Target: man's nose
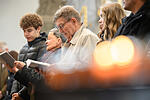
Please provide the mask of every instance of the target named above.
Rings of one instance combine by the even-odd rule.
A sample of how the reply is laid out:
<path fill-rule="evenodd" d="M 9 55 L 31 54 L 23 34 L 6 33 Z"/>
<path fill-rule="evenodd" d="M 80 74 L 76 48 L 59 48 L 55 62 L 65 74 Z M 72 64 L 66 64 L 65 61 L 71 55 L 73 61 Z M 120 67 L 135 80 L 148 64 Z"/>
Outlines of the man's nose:
<path fill-rule="evenodd" d="M 48 45 L 48 40 L 44 43 L 47 45 Z"/>
<path fill-rule="evenodd" d="M 60 28 L 59 31 L 60 33 L 64 33 L 64 30 Z"/>
<path fill-rule="evenodd" d="M 25 31 L 24 32 L 24 33 L 26 36 L 29 35 L 29 32 Z"/>

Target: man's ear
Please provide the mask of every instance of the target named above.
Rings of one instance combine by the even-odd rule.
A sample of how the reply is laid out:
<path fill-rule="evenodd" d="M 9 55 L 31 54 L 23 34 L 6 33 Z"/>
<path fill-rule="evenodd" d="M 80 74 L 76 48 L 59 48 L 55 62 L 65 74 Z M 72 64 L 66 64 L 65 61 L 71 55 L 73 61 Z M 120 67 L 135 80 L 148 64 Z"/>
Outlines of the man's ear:
<path fill-rule="evenodd" d="M 72 19 L 71 17 L 71 19 L 74 24 L 77 22 L 77 19 L 73 17 Z"/>
<path fill-rule="evenodd" d="M 41 27 L 40 25 L 37 29 L 38 33 L 40 33 Z"/>
<path fill-rule="evenodd" d="M 62 42 L 61 38 L 58 38 L 58 43 L 61 44 Z"/>

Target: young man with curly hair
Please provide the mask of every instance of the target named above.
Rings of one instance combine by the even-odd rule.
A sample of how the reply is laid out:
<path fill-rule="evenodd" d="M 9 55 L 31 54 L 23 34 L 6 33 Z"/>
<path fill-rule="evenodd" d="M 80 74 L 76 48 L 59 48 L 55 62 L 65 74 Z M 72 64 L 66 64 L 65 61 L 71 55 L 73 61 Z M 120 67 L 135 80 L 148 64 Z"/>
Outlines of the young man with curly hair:
<path fill-rule="evenodd" d="M 47 36 L 46 33 L 40 33 L 41 29 L 42 25 L 43 27 L 43 22 L 41 17 L 39 15 L 30 13 L 25 15 L 21 18 L 20 22 L 20 26 L 22 29 L 24 33 L 24 37 L 26 38 L 27 42 L 22 48 L 20 51 L 19 56 L 19 61 L 23 61 L 24 62 L 28 59 L 36 60 L 38 61 L 46 51 L 46 44 L 45 44 Z M 17 81 L 15 80 L 13 83 L 12 92 L 11 90 L 12 94 L 12 98 L 14 99 L 19 98 L 21 98 L 25 100 L 29 100 L 30 98 L 29 94 L 28 93 L 29 88 L 27 89 L 23 86 Z M 23 88 L 25 89 L 22 89 Z"/>

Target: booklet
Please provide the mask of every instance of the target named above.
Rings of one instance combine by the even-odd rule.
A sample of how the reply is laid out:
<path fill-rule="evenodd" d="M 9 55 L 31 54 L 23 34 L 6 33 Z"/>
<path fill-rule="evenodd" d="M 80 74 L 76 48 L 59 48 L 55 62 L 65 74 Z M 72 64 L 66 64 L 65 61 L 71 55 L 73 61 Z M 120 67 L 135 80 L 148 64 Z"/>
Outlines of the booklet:
<path fill-rule="evenodd" d="M 7 64 L 12 68 L 14 67 L 14 64 L 15 60 L 8 52 L 4 51 L 5 52 L 0 53 L 0 60 L 1 60 Z"/>
<path fill-rule="evenodd" d="M 29 59 L 26 61 L 27 67 L 37 68 L 41 68 L 50 66 L 50 64 L 46 63 L 33 60 Z"/>

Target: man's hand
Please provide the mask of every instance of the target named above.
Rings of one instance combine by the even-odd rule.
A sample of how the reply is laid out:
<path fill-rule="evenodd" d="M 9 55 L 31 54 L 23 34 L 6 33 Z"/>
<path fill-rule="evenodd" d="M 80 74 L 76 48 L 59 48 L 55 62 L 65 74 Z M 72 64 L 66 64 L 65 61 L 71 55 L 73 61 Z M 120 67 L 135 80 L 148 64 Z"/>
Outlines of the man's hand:
<path fill-rule="evenodd" d="M 12 96 L 12 100 L 23 100 L 19 95 L 18 93 L 13 93 Z"/>
<path fill-rule="evenodd" d="M 15 67 L 21 70 L 25 65 L 25 63 L 20 61 L 15 61 L 14 63 Z"/>
<path fill-rule="evenodd" d="M 0 99 L 3 97 L 2 92 L 1 90 L 0 93 Z"/>
<path fill-rule="evenodd" d="M 5 65 L 10 72 L 15 73 L 19 70 L 19 69 L 14 66 L 12 69 L 8 64 L 5 64 Z"/>

